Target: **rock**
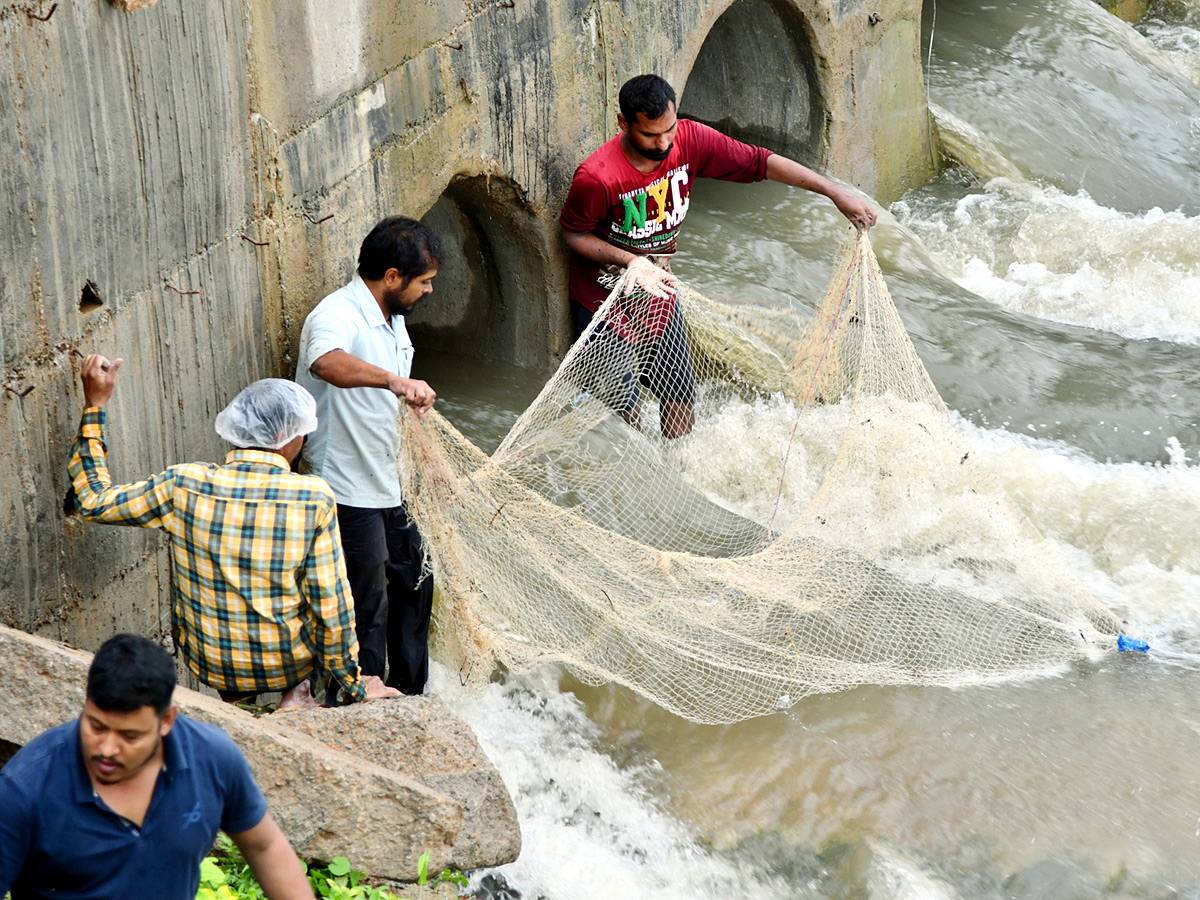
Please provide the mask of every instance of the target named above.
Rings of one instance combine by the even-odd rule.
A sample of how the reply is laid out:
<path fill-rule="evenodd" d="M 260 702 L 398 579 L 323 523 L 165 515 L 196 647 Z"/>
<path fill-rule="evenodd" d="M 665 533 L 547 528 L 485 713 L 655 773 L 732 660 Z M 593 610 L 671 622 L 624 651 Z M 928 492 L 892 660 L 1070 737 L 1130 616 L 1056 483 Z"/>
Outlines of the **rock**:
<path fill-rule="evenodd" d="M 854 886 L 856 894 L 872 900 L 950 900 L 958 895 L 951 887 L 923 869 L 919 862 L 881 839 L 871 837 L 860 840 L 836 854 L 840 861 L 837 867 L 839 881 Z"/>
<path fill-rule="evenodd" d="M 1085 900 L 1100 895 L 1099 883 L 1091 879 L 1082 865 L 1073 861 L 1057 859 L 1045 859 L 1010 876 L 1004 883 L 1004 896 L 1013 900 Z"/>
<path fill-rule="evenodd" d="M 0 626 L 0 691 L 5 701 L 0 707 L 0 739 L 22 746 L 47 729 L 78 716 L 85 698 L 86 673 L 91 661 L 91 654 L 71 649 L 59 643 Z"/>
<path fill-rule="evenodd" d="M 198 692 L 177 687 L 174 699 L 183 714 L 224 728 L 246 755 L 274 816 L 302 858 L 325 860 L 344 855 L 355 867 L 384 878 L 415 882 L 419 857 L 428 850 L 431 873 L 446 867 L 474 868 L 514 859 L 519 849 L 519 831 L 510 798 L 467 727 L 431 698 L 400 699 L 361 708 L 282 713 L 260 718 Z M 0 742 L 23 745 L 46 729 L 76 717 L 84 702 L 86 673 L 92 657 L 58 643 L 0 626 L 0 696 L 7 698 L 0 710 Z M 417 751 L 411 759 L 390 745 L 412 744 L 415 734 Z M 363 756 L 345 752 L 360 747 Z"/>
<path fill-rule="evenodd" d="M 286 724 L 350 754 L 399 772 L 459 802 L 463 809 L 462 825 L 453 847 L 450 865 L 462 869 L 496 866 L 517 858 L 521 839 L 515 808 L 497 770 L 483 753 L 467 725 L 453 715 L 441 700 L 423 695 L 334 709 L 305 710 L 286 713 Z"/>

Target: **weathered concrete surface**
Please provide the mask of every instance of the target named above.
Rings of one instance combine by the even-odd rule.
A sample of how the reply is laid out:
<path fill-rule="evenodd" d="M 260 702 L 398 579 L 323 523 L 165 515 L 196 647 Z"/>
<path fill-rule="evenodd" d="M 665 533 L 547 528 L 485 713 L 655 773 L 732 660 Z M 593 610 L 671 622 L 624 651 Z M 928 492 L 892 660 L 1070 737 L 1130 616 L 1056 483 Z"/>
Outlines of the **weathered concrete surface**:
<path fill-rule="evenodd" d="M 349 279 L 363 233 L 383 214 L 426 216 L 450 245 L 435 293 L 410 323 L 417 344 L 547 367 L 568 347 L 565 254 L 555 219 L 576 164 L 615 130 L 618 85 L 638 71 L 659 71 L 680 90 L 681 107 L 856 184 L 885 202 L 924 179 L 931 166 L 919 54 L 919 0 L 503 0 L 207 0 L 126 11 L 123 2 L 60 1 L 50 17 L 42 0 L 0 0 L 0 366 L 0 430 L 8 439 L 0 461 L 0 622 L 91 648 L 122 628 L 162 635 L 169 617 L 169 574 L 160 536 L 63 520 L 65 463 L 79 413 L 78 354 L 97 349 L 127 359 L 109 415 L 114 477 L 130 481 L 189 458 L 221 459 L 224 449 L 211 429 L 214 414 L 251 379 L 290 372 L 302 318 L 321 296 Z"/>
<path fill-rule="evenodd" d="M 112 3 L 60 2 L 47 21 L 41 4 L 0 4 L 0 194 L 4 218 L 0 225 L 0 432 L 7 438 L 0 460 L 0 621 L 91 645 L 121 627 L 156 632 L 164 616 L 166 569 L 159 538 L 133 530 L 100 529 L 64 521 L 65 463 L 81 406 L 77 384 L 78 354 L 98 348 L 126 359 L 113 411 L 114 471 L 118 478 L 142 477 L 188 456 L 218 457 L 222 448 L 212 429 L 213 416 L 244 383 L 268 373 L 270 337 L 264 329 L 262 271 L 255 248 L 239 236 L 253 221 L 254 174 L 246 52 L 249 23 L 239 3 L 174 3 L 132 13 Z"/>
<path fill-rule="evenodd" d="M 179 687 L 174 700 L 185 715 L 222 727 L 244 751 L 269 802 L 270 811 L 302 857 L 313 859 L 347 858 L 357 867 L 380 877 L 416 881 L 418 858 L 429 850 L 431 872 L 445 867 L 472 868 L 512 861 L 520 851 L 520 833 L 514 810 L 496 771 L 479 748 L 470 730 L 435 700 L 398 699 L 338 710 L 275 714 L 261 719 L 207 696 Z M 46 729 L 78 716 L 91 655 L 0 625 L 0 730 L 0 744 L 23 745 Z"/>
<path fill-rule="evenodd" d="M 726 8 L 710 27 L 696 27 L 683 43 L 674 84 L 685 85 L 679 104 L 682 112 L 840 177 L 886 203 L 929 178 L 933 165 L 919 52 L 921 6 L 904 0 L 838 0 L 792 3 L 781 0 L 739 0 Z M 691 50 L 697 37 L 704 43 Z"/>

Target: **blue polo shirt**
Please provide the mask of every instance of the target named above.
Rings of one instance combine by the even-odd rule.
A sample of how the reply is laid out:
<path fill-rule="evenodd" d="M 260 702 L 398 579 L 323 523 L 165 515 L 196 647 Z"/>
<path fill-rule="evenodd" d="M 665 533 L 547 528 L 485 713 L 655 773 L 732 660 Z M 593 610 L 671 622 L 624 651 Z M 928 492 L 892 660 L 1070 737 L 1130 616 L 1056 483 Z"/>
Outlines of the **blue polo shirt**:
<path fill-rule="evenodd" d="M 218 829 L 235 834 L 257 826 L 267 812 L 266 802 L 241 751 L 221 729 L 179 715 L 164 742 L 164 762 L 142 827 L 112 812 L 95 793 L 82 760 L 78 719 L 53 728 L 28 743 L 0 771 L 0 898 L 11 888 L 12 899 L 53 898 L 64 900 L 124 900 L 141 897 L 169 900 L 194 900 L 198 888 L 200 861 L 211 851 Z"/>

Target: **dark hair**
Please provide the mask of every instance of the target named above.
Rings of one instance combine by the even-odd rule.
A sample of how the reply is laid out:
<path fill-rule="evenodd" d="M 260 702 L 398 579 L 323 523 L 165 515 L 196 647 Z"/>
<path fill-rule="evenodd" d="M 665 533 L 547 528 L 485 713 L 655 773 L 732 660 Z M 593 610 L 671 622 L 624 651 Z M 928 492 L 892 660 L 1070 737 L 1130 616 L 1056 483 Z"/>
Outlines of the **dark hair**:
<path fill-rule="evenodd" d="M 105 642 L 96 653 L 87 675 L 87 698 L 102 710 L 110 712 L 131 712 L 148 705 L 153 707 L 160 718 L 168 711 L 176 681 L 175 665 L 171 655 L 162 647 L 143 637 L 131 634 L 119 634 Z"/>
<path fill-rule="evenodd" d="M 646 119 L 657 119 L 668 111 L 670 104 L 676 103 L 676 95 L 669 83 L 659 76 L 651 74 L 643 74 L 630 79 L 620 88 L 618 100 L 621 113 L 630 125 L 634 125 L 636 114 L 641 113 Z"/>
<path fill-rule="evenodd" d="M 432 231 L 414 219 L 398 216 L 382 219 L 368 234 L 361 245 L 357 271 L 362 278 L 373 281 L 381 280 L 389 268 L 397 268 L 405 285 L 440 263 L 442 251 L 439 239 Z"/>

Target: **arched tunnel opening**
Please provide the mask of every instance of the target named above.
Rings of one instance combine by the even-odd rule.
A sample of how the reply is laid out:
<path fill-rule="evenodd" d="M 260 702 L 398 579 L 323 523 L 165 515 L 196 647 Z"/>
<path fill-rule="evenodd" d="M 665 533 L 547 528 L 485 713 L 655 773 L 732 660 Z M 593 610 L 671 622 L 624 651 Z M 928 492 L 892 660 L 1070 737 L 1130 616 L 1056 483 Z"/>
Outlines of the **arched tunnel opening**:
<path fill-rule="evenodd" d="M 811 44 L 803 17 L 793 5 L 775 0 L 736 0 L 716 21 L 698 53 L 680 100 L 680 114 L 713 126 L 735 138 L 766 147 L 778 153 L 808 163 L 816 160 L 820 146 L 823 116 Z"/>
<path fill-rule="evenodd" d="M 450 354 L 536 367 L 546 365 L 551 327 L 548 254 L 539 221 L 517 185 L 504 178 L 484 176 L 456 176 L 421 220 L 440 237 L 444 251 L 433 293 L 413 313 L 407 324 L 415 346 Z"/>

